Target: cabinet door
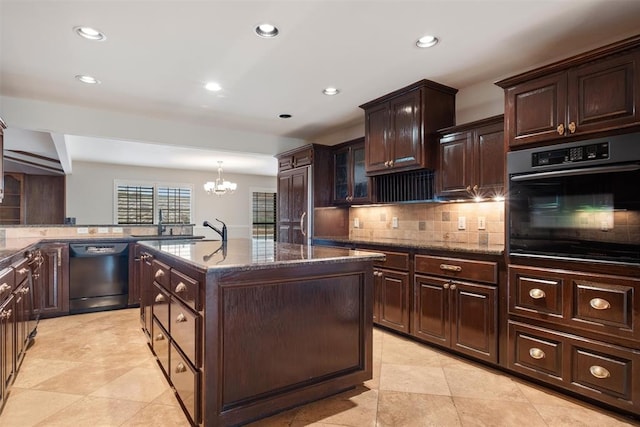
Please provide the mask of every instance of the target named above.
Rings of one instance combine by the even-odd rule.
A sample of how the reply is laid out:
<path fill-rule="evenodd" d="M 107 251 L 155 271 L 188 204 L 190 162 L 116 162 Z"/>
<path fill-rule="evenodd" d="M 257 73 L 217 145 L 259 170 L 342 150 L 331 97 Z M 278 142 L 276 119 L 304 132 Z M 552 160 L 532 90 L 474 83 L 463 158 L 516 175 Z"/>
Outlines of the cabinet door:
<path fill-rule="evenodd" d="M 351 173 L 350 168 L 350 149 L 346 147 L 334 152 L 334 186 L 333 197 L 334 203 L 348 203 L 351 192 L 349 177 Z"/>
<path fill-rule="evenodd" d="M 41 317 L 55 316 L 60 315 L 67 314 L 69 310 L 69 287 L 68 278 L 69 250 L 67 244 L 46 244 L 40 248 L 43 258 L 43 263 L 38 277 L 34 282 L 34 301 L 35 311 L 39 312 Z"/>
<path fill-rule="evenodd" d="M 438 182 L 438 193 L 442 196 L 458 196 L 465 197 L 469 194 L 466 190 L 467 186 L 473 185 L 473 179 L 471 175 L 472 167 L 472 155 L 471 151 L 473 132 L 463 132 L 443 137 L 440 141 L 439 151 L 440 151 Z"/>
<path fill-rule="evenodd" d="M 28 329 L 29 320 L 31 316 L 31 310 L 29 286 L 28 281 L 24 281 L 21 285 L 19 285 L 14 294 L 15 302 L 15 343 L 16 371 L 23 360 L 27 345 L 30 331 Z"/>
<path fill-rule="evenodd" d="M 309 170 L 308 166 L 303 168 L 295 169 L 281 173 L 278 178 L 278 241 L 283 242 L 303 244 L 306 243 L 307 238 L 309 218 L 308 205 L 309 195 L 308 180 Z"/>
<path fill-rule="evenodd" d="M 505 164 L 504 127 L 502 123 L 500 123 L 479 128 L 475 133 L 474 140 L 473 158 L 474 162 L 474 185 L 478 185 L 481 197 L 492 197 L 504 194 Z"/>
<path fill-rule="evenodd" d="M 505 120 L 509 135 L 509 143 L 511 147 L 556 139 L 564 135 L 565 122 L 567 115 L 567 72 L 562 72 L 532 80 L 507 89 L 505 95 Z M 561 124 L 563 129 L 557 129 Z"/>
<path fill-rule="evenodd" d="M 1 380 L 2 384 L 0 386 L 5 392 L 13 380 L 15 365 L 15 309 L 14 298 L 13 294 L 7 298 L 0 308 L 0 366 Z"/>
<path fill-rule="evenodd" d="M 387 102 L 372 108 L 365 110 L 365 119 L 366 151 L 365 155 L 366 159 L 366 172 L 384 171 L 388 169 L 386 163 L 390 160 L 387 145 L 389 121 L 389 106 Z"/>
<path fill-rule="evenodd" d="M 640 72 L 638 68 L 640 64 L 640 52 L 633 52 L 628 54 L 607 59 L 571 69 L 568 76 L 569 120 L 567 134 L 572 134 L 571 129 L 575 129 L 575 134 L 579 134 L 609 130 L 640 123 Z"/>
<path fill-rule="evenodd" d="M 365 203 L 371 201 L 370 192 L 369 179 L 366 175 L 365 148 L 364 142 L 351 147 L 351 158 L 352 164 L 351 168 L 352 172 L 352 203 Z"/>
<path fill-rule="evenodd" d="M 380 269 L 379 272 L 382 273 L 380 287 L 380 309 L 378 323 L 398 331 L 409 332 L 409 273 Z"/>
<path fill-rule="evenodd" d="M 392 161 L 390 168 L 395 169 L 420 166 L 423 162 L 422 143 L 421 110 L 421 102 L 422 92 L 419 90 L 415 90 L 392 99 L 389 106 L 392 133 L 388 150 L 389 154 L 388 160 Z"/>
<path fill-rule="evenodd" d="M 449 317 L 449 280 L 427 276 L 415 275 L 414 280 L 414 316 L 412 330 L 412 334 L 421 339 L 449 347 L 451 339 Z"/>
<path fill-rule="evenodd" d="M 450 317 L 451 321 L 451 347 L 455 350 L 489 362 L 497 363 L 497 292 L 495 287 L 479 284 L 453 281 L 450 285 L 451 301 Z"/>

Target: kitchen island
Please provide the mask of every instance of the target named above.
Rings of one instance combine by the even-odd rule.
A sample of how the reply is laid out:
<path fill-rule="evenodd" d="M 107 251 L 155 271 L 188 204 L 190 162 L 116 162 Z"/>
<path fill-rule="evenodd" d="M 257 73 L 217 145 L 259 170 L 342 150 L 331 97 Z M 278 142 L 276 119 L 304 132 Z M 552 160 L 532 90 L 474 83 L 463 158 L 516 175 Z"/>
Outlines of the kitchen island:
<path fill-rule="evenodd" d="M 174 388 L 186 414 L 194 425 L 216 426 L 239 425 L 353 387 L 372 377 L 372 336 L 373 262 L 384 258 L 380 254 L 336 248 L 234 239 L 224 243 L 217 241 L 141 241 L 141 323 L 160 366 Z"/>

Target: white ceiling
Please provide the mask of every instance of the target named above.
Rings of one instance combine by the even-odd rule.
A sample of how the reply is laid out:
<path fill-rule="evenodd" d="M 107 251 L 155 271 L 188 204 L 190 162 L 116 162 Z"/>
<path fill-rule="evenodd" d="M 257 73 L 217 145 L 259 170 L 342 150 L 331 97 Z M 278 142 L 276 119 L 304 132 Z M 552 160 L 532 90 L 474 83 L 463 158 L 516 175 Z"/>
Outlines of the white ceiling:
<path fill-rule="evenodd" d="M 266 140 L 313 140 L 338 129 L 359 124 L 364 116 L 358 105 L 424 78 L 460 89 L 486 83 L 638 33 L 640 18 L 640 0 L 487 0 L 341 1 L 335 0 L 259 1 L 198 1 L 0 0 L 0 94 L 5 97 L 40 101 L 197 126 L 238 131 L 237 135 L 252 135 L 244 141 L 210 141 L 206 146 L 190 144 L 188 136 L 169 144 L 142 137 L 133 142 L 86 127 L 81 135 L 70 129 L 28 129 L 62 134 L 70 159 L 209 170 L 217 160 L 223 160 L 227 171 L 275 175 L 274 146 Z M 105 31 L 108 40 L 96 43 L 79 38 L 71 29 L 81 24 Z M 255 25 L 267 21 L 281 29 L 279 38 L 259 39 L 253 32 Z M 417 49 L 415 39 L 425 34 L 436 34 L 442 42 L 432 49 Z M 74 80 L 76 74 L 91 74 L 103 82 L 91 87 Z M 224 87 L 218 94 L 203 90 L 203 85 L 213 79 Z M 325 86 L 337 86 L 342 92 L 331 98 L 320 93 Z M 278 119 L 280 113 L 293 114 L 291 119 Z M 11 115 L 7 110 L 0 104 L 0 115 Z"/>

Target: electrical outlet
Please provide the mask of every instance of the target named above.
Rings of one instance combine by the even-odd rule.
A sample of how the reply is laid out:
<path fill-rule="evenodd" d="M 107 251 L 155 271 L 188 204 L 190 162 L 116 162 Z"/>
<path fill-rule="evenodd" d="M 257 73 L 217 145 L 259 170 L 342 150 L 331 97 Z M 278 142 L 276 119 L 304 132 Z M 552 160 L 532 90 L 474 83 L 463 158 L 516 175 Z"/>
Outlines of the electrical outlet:
<path fill-rule="evenodd" d="M 112 233 L 121 233 L 119 234 L 123 233 L 123 228 L 121 227 L 113 227 L 112 229 Z"/>
<path fill-rule="evenodd" d="M 97 232 L 100 234 L 105 234 L 109 233 L 109 227 L 98 227 Z"/>
<path fill-rule="evenodd" d="M 478 218 L 478 227 L 477 225 L 478 230 L 485 230 L 486 228 L 486 218 L 482 216 L 481 216 L 479 217 Z"/>
<path fill-rule="evenodd" d="M 89 228 L 87 227 L 80 227 L 78 228 L 77 229 L 77 234 L 88 234 L 89 232 Z"/>
<path fill-rule="evenodd" d="M 354 228 L 359 228 L 360 226 L 359 222 L 359 218 L 354 218 Z"/>
<path fill-rule="evenodd" d="M 399 224 L 398 226 L 398 218 L 396 217 L 392 217 L 392 228 L 398 228 Z"/>
<path fill-rule="evenodd" d="M 466 228 L 466 217 L 462 216 L 461 215 L 458 219 L 458 230 L 465 230 Z"/>

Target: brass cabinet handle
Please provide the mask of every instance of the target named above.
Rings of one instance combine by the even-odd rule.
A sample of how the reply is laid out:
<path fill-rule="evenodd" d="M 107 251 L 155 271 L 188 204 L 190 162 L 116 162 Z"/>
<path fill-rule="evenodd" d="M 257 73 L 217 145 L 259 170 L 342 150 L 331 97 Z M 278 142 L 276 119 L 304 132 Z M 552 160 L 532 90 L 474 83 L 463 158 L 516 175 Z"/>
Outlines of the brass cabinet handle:
<path fill-rule="evenodd" d="M 529 291 L 529 296 L 534 299 L 541 299 L 546 297 L 546 293 L 542 290 L 538 288 L 534 288 Z"/>
<path fill-rule="evenodd" d="M 468 192 L 471 192 L 471 187 L 469 184 L 466 188 L 467 193 Z"/>
<path fill-rule="evenodd" d="M 30 291 L 29 287 L 26 287 L 26 286 L 21 290 L 22 294 L 26 294 L 25 295 L 29 293 Z"/>
<path fill-rule="evenodd" d="M 186 316 L 182 313 L 178 313 L 180 314 L 176 317 L 176 322 L 180 323 L 181 322 L 186 322 L 187 320 Z"/>
<path fill-rule="evenodd" d="M 165 339 L 164 335 L 160 333 L 160 334 L 157 335 L 155 339 L 157 341 L 161 341 Z"/>
<path fill-rule="evenodd" d="M 21 274 L 26 274 L 29 270 L 26 268 L 20 268 L 22 269 L 18 270 L 18 273 Z"/>
<path fill-rule="evenodd" d="M 449 289 L 450 285 L 449 283 L 445 283 L 444 285 L 443 283 L 443 289 Z"/>
<path fill-rule="evenodd" d="M 302 235 L 306 237 L 306 233 L 304 229 L 304 219 L 307 213 L 306 211 L 302 213 L 300 220 L 300 227 Z"/>
<path fill-rule="evenodd" d="M 155 300 L 154 300 L 156 303 L 165 302 L 166 300 L 164 296 L 160 292 L 155 298 Z"/>
<path fill-rule="evenodd" d="M 439 268 L 442 270 L 447 271 L 458 272 L 462 271 L 462 267 L 460 266 L 444 264 L 440 264 Z"/>
<path fill-rule="evenodd" d="M 6 283 L 2 283 L 4 284 L 0 285 L 0 293 L 3 293 L 7 291 L 11 290 L 11 286 Z"/>
<path fill-rule="evenodd" d="M 389 167 L 393 167 L 394 163 L 393 159 L 392 161 L 391 159 L 389 162 Z"/>
<path fill-rule="evenodd" d="M 175 372 L 178 373 L 182 373 L 186 372 L 186 368 L 182 362 L 179 362 L 176 367 Z"/>
<path fill-rule="evenodd" d="M 591 307 L 597 310 L 603 310 L 608 309 L 611 307 L 609 302 L 607 300 L 600 298 L 592 298 L 589 303 Z"/>
<path fill-rule="evenodd" d="M 599 379 L 603 379 L 607 378 L 611 376 L 610 372 L 605 368 L 601 366 L 595 365 L 594 365 L 589 368 L 589 370 L 592 376 Z"/>
<path fill-rule="evenodd" d="M 537 348 L 534 347 L 529 349 L 529 355 L 534 359 L 540 360 L 546 357 L 546 355 L 544 351 L 538 348 Z"/>
<path fill-rule="evenodd" d="M 576 126 L 575 122 L 570 122 L 568 126 L 569 131 L 571 134 L 575 133 L 576 130 Z"/>
<path fill-rule="evenodd" d="M 564 124 L 559 124 L 557 127 L 557 133 L 560 135 L 564 135 L 565 131 Z"/>
<path fill-rule="evenodd" d="M 385 167 L 389 167 L 389 161 L 385 161 L 384 163 Z"/>
<path fill-rule="evenodd" d="M 164 276 L 165 275 L 164 271 L 160 270 L 157 270 L 154 276 L 156 277 L 154 278 L 159 278 Z"/>
<path fill-rule="evenodd" d="M 4 319 L 10 319 L 12 314 L 12 309 L 10 309 L 8 310 L 3 312 L 1 318 Z"/>
<path fill-rule="evenodd" d="M 184 292 L 187 290 L 187 286 L 182 282 L 179 282 L 175 289 L 175 292 L 178 293 Z"/>

